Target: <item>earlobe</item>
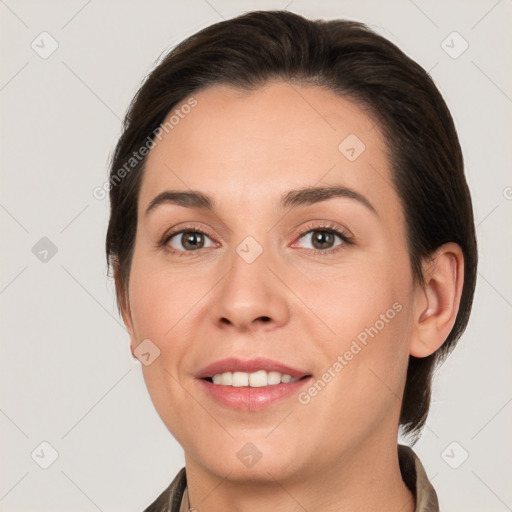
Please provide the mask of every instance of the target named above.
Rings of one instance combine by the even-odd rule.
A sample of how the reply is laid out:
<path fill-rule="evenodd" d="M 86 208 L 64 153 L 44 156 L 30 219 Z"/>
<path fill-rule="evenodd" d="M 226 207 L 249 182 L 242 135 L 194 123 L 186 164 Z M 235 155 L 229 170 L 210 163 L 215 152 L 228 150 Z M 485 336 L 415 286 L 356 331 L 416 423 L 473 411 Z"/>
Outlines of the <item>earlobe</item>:
<path fill-rule="evenodd" d="M 410 346 L 410 354 L 418 358 L 427 357 L 440 348 L 446 340 L 455 322 L 459 307 L 462 291 L 464 276 L 464 259 L 460 246 L 451 242 L 445 244 L 438 248 L 432 257 L 431 263 L 425 271 L 424 278 L 424 285 L 418 289 L 415 295 L 415 315 L 414 320 L 415 324 Z"/>

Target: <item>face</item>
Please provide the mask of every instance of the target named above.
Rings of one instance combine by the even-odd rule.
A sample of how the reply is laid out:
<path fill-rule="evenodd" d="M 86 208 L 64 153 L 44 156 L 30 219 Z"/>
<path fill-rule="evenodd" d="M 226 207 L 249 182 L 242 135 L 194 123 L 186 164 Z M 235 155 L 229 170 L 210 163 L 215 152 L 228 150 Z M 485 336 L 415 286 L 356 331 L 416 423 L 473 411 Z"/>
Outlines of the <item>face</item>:
<path fill-rule="evenodd" d="M 139 197 L 137 233 L 129 283 L 129 300 L 125 316 L 131 336 L 132 350 L 144 341 L 147 362 L 142 367 L 149 393 L 162 420 L 184 449 L 187 461 L 217 475 L 238 479 L 297 478 L 307 478 L 309 473 L 332 469 L 368 446 L 394 445 L 409 353 L 413 294 L 403 211 L 392 181 L 386 146 L 377 126 L 359 106 L 324 89 L 273 82 L 251 93 L 217 85 L 194 95 L 195 104 L 157 141 L 148 157 Z M 208 198 L 180 195 L 175 192 L 204 194 Z"/>

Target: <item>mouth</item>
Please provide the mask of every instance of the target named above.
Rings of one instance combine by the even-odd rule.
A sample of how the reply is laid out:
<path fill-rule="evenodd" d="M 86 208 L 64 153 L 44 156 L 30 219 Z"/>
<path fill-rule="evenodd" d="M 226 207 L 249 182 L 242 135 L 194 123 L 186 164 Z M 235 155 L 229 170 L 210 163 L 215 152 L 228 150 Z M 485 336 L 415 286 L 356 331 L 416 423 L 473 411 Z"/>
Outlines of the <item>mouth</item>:
<path fill-rule="evenodd" d="M 296 395 L 305 384 L 312 379 L 312 372 L 298 369 L 272 360 L 261 358 L 245 361 L 234 358 L 229 358 L 214 363 L 202 369 L 196 376 L 203 389 L 209 397 L 225 407 L 250 411 L 260 410 L 276 402 Z"/>
<path fill-rule="evenodd" d="M 258 370 L 250 373 L 238 371 L 233 372 L 229 371 L 221 373 L 217 373 L 210 377 L 203 378 L 207 381 L 215 385 L 219 385 L 235 387 L 250 387 L 255 388 L 292 383 L 312 376 L 310 375 L 305 375 L 299 378 L 294 378 L 289 374 L 273 371 Z"/>

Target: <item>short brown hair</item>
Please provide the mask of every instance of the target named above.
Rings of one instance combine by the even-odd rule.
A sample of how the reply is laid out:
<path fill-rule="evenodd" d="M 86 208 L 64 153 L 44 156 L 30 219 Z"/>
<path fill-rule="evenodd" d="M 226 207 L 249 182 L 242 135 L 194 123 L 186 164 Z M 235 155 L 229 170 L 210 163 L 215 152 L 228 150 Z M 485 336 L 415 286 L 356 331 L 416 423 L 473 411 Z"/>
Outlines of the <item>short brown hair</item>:
<path fill-rule="evenodd" d="M 118 171 L 159 127 L 173 107 L 195 92 L 215 84 L 228 85 L 245 90 L 253 90 L 275 78 L 299 84 L 314 84 L 324 87 L 364 107 L 375 117 L 386 140 L 391 157 L 393 183 L 403 204 L 406 221 L 408 247 L 412 273 L 416 284 L 423 284 L 422 263 L 444 242 L 455 242 L 461 247 L 464 257 L 464 284 L 456 321 L 443 346 L 429 357 L 417 358 L 410 356 L 400 418 L 403 433 L 418 437 L 425 423 L 430 403 L 432 375 L 436 365 L 448 355 L 466 327 L 471 309 L 476 281 L 477 249 L 471 198 L 464 174 L 462 153 L 452 118 L 442 97 L 427 72 L 389 41 L 358 22 L 343 20 L 310 20 L 286 11 L 256 11 L 210 26 L 191 36 L 175 47 L 149 75 L 131 103 L 124 122 L 124 128 L 115 150 L 110 171 L 110 192 L 111 212 L 106 241 L 107 262 L 114 269 L 118 304 L 121 309 L 127 298 L 128 282 L 137 226 L 137 203 L 146 158 L 141 159 L 122 180 L 115 181 Z"/>

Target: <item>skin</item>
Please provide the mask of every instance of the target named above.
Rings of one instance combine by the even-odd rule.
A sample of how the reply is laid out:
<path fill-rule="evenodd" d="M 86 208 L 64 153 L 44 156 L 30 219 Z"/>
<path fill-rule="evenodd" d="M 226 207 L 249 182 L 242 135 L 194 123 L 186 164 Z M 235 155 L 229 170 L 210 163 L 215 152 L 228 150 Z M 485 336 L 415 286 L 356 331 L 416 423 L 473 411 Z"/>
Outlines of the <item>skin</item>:
<path fill-rule="evenodd" d="M 194 95 L 198 105 L 150 150 L 139 196 L 138 225 L 127 297 L 123 298 L 122 314 L 131 337 L 131 352 L 147 337 L 160 349 L 160 356 L 142 370 L 152 401 L 166 426 L 184 449 L 191 506 L 200 511 L 324 510 L 414 511 L 414 499 L 401 479 L 396 448 L 399 416 L 409 354 L 424 358 L 442 345 L 454 323 L 462 290 L 463 260 L 460 248 L 451 242 L 440 247 L 425 270 L 425 286 L 414 286 L 406 247 L 404 211 L 392 183 L 387 147 L 375 122 L 355 104 L 324 89 L 275 81 L 250 93 L 223 86 L 213 86 Z M 194 376 L 203 366 L 232 355 L 245 359 L 263 356 L 306 370 L 317 380 L 351 345 L 352 341 L 397 302 L 403 307 L 325 387 L 304 406 L 294 396 L 257 412 L 225 408 L 206 395 Z M 373 204 L 376 214 L 352 198 L 337 197 L 310 205 L 281 209 L 280 196 L 292 188 L 340 184 L 356 191 Z M 146 208 L 157 195 L 167 189 L 201 191 L 215 199 L 215 212 L 164 203 L 146 215 Z M 301 228 L 319 229 L 327 221 L 352 235 L 354 244 L 343 243 L 337 236 L 323 247 L 336 249 L 328 254 L 313 245 L 312 233 L 301 235 Z M 158 245 L 164 234 L 184 228 L 191 222 L 206 234 L 203 248 L 193 250 L 177 235 L 166 245 Z M 350 134 L 356 134 L 367 148 L 355 161 L 349 161 L 337 147 Z M 249 265 L 235 249 L 249 235 L 264 249 L 260 256 Z M 262 453 L 261 459 L 248 469 L 236 454 L 249 441 Z"/>

